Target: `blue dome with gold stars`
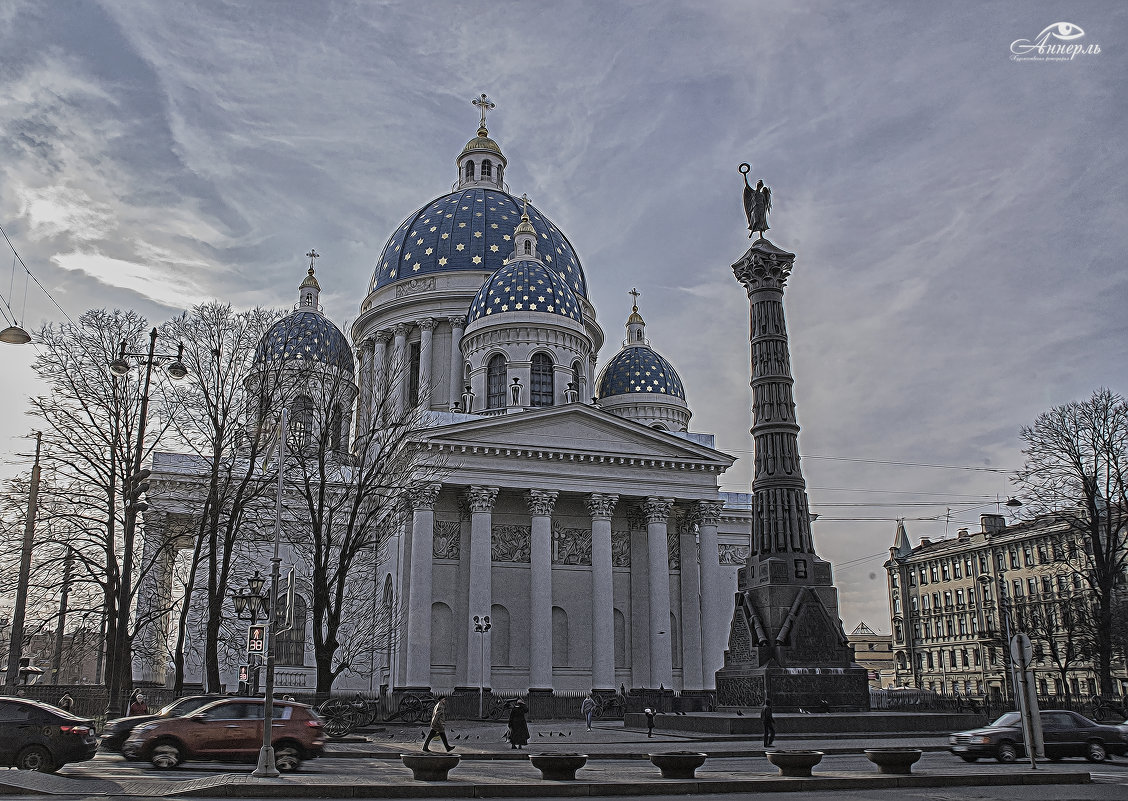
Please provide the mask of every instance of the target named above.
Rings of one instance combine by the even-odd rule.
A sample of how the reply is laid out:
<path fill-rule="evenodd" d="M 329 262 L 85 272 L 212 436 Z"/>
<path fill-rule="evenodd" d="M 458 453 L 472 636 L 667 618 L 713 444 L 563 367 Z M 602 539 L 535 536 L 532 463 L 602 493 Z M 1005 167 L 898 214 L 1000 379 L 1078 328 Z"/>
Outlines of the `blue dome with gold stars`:
<path fill-rule="evenodd" d="M 496 271 L 479 289 L 470 305 L 467 317 L 467 325 L 476 320 L 510 312 L 537 312 L 559 315 L 582 323 L 582 315 L 576 295 L 558 273 L 535 260 L 519 260 L 508 263 Z"/>
<path fill-rule="evenodd" d="M 374 270 L 369 292 L 400 280 L 448 272 L 465 271 L 497 272 L 513 251 L 513 235 L 522 213 L 521 202 L 504 191 L 480 187 L 467 187 L 435 199 L 410 216 L 389 239 Z M 531 224 L 538 235 L 538 252 L 542 261 L 560 276 L 575 295 L 586 298 L 586 281 L 579 259 L 568 240 L 556 226 L 530 204 L 527 209 Z"/>
<path fill-rule="evenodd" d="M 601 399 L 613 396 L 640 393 L 665 394 L 686 400 L 681 380 L 671 364 L 648 345 L 628 345 L 612 358 L 597 379 L 597 397 Z"/>
<path fill-rule="evenodd" d="M 256 349 L 253 365 L 257 368 L 281 361 L 308 362 L 319 362 L 335 367 L 351 376 L 354 371 L 353 354 L 346 337 L 329 319 L 319 312 L 311 309 L 300 309 L 291 313 L 274 324 L 265 334 Z"/>

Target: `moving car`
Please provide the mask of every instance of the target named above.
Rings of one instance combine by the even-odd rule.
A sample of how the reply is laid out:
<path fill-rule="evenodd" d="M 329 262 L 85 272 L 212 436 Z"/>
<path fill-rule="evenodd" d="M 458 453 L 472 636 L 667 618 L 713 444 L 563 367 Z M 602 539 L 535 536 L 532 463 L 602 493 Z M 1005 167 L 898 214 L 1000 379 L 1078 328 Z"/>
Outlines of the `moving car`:
<path fill-rule="evenodd" d="M 1040 712 L 1046 756 L 1052 760 L 1073 756 L 1083 756 L 1093 762 L 1102 762 L 1111 754 L 1124 755 L 1128 750 L 1128 740 L 1117 727 L 1098 724 L 1074 712 L 1066 710 L 1045 710 Z M 993 757 L 1000 762 L 1012 762 L 1025 755 L 1020 714 L 1009 711 L 987 726 L 979 729 L 955 733 L 949 736 L 949 751 L 968 762 L 973 762 L 982 757 Z"/>
<path fill-rule="evenodd" d="M 106 721 L 99 743 L 100 750 L 120 753 L 125 741 L 136 726 L 158 719 L 183 716 L 195 711 L 205 705 L 227 697 L 222 695 L 198 695 L 180 698 L 153 714 L 129 716 Z"/>
<path fill-rule="evenodd" d="M 87 760 L 95 755 L 98 743 L 93 720 L 79 717 L 48 704 L 27 699 L 0 697 L 0 764 L 49 773 L 68 763 Z"/>
<path fill-rule="evenodd" d="M 264 700 L 260 698 L 229 698 L 206 705 L 186 716 L 153 720 L 136 726 L 122 747 L 126 758 L 149 760 L 158 769 L 173 769 L 188 759 L 208 759 L 255 762 L 263 742 Z M 296 771 L 303 760 L 321 756 L 325 741 L 321 720 L 309 705 L 276 699 L 273 703 L 272 738 L 276 765 L 280 771 Z"/>

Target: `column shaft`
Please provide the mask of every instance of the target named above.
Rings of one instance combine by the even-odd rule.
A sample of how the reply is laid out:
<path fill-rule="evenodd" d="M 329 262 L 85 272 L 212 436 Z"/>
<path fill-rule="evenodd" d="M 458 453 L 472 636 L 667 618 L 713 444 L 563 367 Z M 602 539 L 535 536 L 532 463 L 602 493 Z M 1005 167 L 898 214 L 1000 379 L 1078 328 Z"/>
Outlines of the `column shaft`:
<path fill-rule="evenodd" d="M 408 602 L 407 641 L 407 660 L 406 681 L 409 687 L 431 687 L 431 624 L 434 506 L 441 484 L 433 483 L 414 488 L 411 498 L 413 507 L 411 541 L 410 580 Z"/>
<path fill-rule="evenodd" d="M 391 405 L 392 413 L 395 417 L 397 422 L 401 419 L 406 409 L 406 392 L 409 367 L 406 350 L 406 337 L 409 325 L 399 323 L 394 330 L 394 340 L 392 361 L 389 371 L 389 380 L 393 389 L 393 401 Z"/>
<path fill-rule="evenodd" d="M 594 493 L 587 498 L 592 525 L 592 689 L 616 689 L 615 673 L 614 608 L 611 547 L 611 517 L 619 496 Z"/>
<path fill-rule="evenodd" d="M 433 318 L 426 318 L 421 321 L 420 363 L 419 372 L 419 406 L 424 409 L 429 408 L 432 393 L 431 378 L 431 370 L 433 335 L 436 322 Z"/>
<path fill-rule="evenodd" d="M 702 637 L 702 668 L 704 689 L 715 689 L 715 674 L 723 665 L 723 655 L 727 644 L 729 624 L 729 605 L 721 575 L 719 559 L 718 527 L 723 501 L 700 501 L 695 508 L 698 527 L 700 566 Z"/>
<path fill-rule="evenodd" d="M 667 518 L 674 499 L 650 497 L 645 501 L 644 508 L 647 519 L 648 569 L 650 603 L 651 669 L 651 684 L 671 689 L 673 686 L 669 576 L 667 537 Z"/>
<path fill-rule="evenodd" d="M 390 335 L 385 331 L 378 331 L 375 336 L 374 352 L 370 385 L 373 389 L 370 402 L 370 417 L 373 421 L 373 426 L 379 429 L 383 425 L 388 401 L 386 367 L 386 350 Z"/>
<path fill-rule="evenodd" d="M 529 686 L 533 689 L 553 689 L 552 664 L 552 599 L 551 527 L 553 507 L 558 493 L 541 490 L 531 490 L 526 496 L 531 516 L 530 599 L 530 669 Z"/>
<path fill-rule="evenodd" d="M 490 688 L 491 657 L 490 635 L 474 632 L 473 616 L 490 616 L 492 599 L 492 510 L 498 491 L 495 487 L 472 486 L 466 495 L 471 511 L 469 598 L 469 618 L 465 623 L 469 631 L 467 660 L 469 685 Z"/>
<path fill-rule="evenodd" d="M 698 565 L 696 533 L 690 519 L 682 518 L 677 521 L 679 532 L 680 574 L 680 588 L 682 679 L 682 690 L 702 690 L 702 647 L 703 631 L 700 600 L 701 589 Z"/>
<path fill-rule="evenodd" d="M 464 382 L 463 375 L 463 359 L 460 344 L 465 324 L 465 317 L 458 316 L 447 319 L 452 328 L 450 372 L 449 402 L 451 410 L 461 403 Z"/>

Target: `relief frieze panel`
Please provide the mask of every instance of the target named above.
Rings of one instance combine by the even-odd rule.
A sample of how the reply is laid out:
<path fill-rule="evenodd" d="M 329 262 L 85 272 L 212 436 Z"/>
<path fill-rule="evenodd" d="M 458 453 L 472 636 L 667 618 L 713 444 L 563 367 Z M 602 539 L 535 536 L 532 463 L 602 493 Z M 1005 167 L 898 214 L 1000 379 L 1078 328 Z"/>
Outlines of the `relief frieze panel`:
<path fill-rule="evenodd" d="M 628 568 L 631 566 L 630 555 L 630 530 L 613 530 L 611 539 L 612 561 L 613 568 Z"/>
<path fill-rule="evenodd" d="M 591 565 L 591 552 L 592 546 L 590 529 L 571 528 L 553 526 L 552 535 L 552 563 L 562 565 Z"/>
<path fill-rule="evenodd" d="M 460 556 L 460 544 L 461 526 L 458 521 L 435 520 L 433 531 L 433 549 L 432 558 L 438 560 L 458 560 Z"/>
<path fill-rule="evenodd" d="M 531 526 L 521 525 L 493 525 L 491 535 L 491 559 L 495 562 L 530 563 L 531 555 Z"/>

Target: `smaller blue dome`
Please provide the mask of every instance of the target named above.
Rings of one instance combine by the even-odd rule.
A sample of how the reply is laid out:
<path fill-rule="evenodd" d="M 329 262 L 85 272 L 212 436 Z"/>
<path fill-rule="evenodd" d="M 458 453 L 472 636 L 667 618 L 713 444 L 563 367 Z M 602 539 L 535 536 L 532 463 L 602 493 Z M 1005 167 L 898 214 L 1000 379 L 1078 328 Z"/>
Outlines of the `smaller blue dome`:
<path fill-rule="evenodd" d="M 626 347 L 613 357 L 601 373 L 597 383 L 597 397 L 601 399 L 613 396 L 637 393 L 653 393 L 670 395 L 685 401 L 685 396 L 681 379 L 668 361 L 647 345 L 632 345 Z"/>
<path fill-rule="evenodd" d="M 521 260 L 507 263 L 498 269 L 479 289 L 470 306 L 467 319 L 468 324 L 476 320 L 508 312 L 538 312 L 559 315 L 582 323 L 582 315 L 576 295 L 558 273 L 536 261 Z"/>
<path fill-rule="evenodd" d="M 291 359 L 295 360 L 320 362 L 334 366 L 350 375 L 355 371 L 351 347 L 343 333 L 322 314 L 316 311 L 299 309 L 276 322 L 265 334 L 256 349 L 254 360 L 255 368 L 267 363 Z"/>

